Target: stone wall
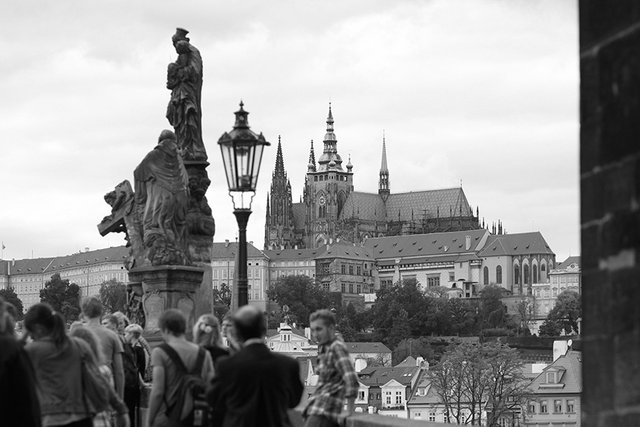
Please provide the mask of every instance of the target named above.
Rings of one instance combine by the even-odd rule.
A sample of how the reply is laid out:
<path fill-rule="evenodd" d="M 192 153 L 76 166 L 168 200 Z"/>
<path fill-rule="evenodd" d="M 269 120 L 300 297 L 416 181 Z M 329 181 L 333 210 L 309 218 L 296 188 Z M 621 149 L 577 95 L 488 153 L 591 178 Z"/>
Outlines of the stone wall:
<path fill-rule="evenodd" d="M 640 426 L 640 266 L 639 261 L 640 237 L 640 2 L 632 0 L 580 0 L 581 107 L 581 231 L 582 235 L 584 344 L 583 391 L 583 423 L 587 426 Z"/>

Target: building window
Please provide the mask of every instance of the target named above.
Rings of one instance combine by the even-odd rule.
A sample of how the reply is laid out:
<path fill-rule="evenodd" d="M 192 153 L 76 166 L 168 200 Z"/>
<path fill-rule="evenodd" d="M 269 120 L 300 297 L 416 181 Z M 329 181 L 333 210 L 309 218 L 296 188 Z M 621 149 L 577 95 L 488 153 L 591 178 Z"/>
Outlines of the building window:
<path fill-rule="evenodd" d="M 358 294 L 362 293 L 362 287 L 359 283 L 358 285 L 357 283 L 356 290 Z"/>
<path fill-rule="evenodd" d="M 514 282 L 517 286 L 520 282 L 520 269 L 518 265 L 515 265 L 514 268 Z"/>
<path fill-rule="evenodd" d="M 344 293 L 346 292 L 346 285 L 343 283 L 341 283 L 341 292 Z"/>
<path fill-rule="evenodd" d="M 347 265 L 343 264 L 341 266 L 341 274 L 346 274 L 346 266 Z"/>
<path fill-rule="evenodd" d="M 547 383 L 552 384 L 556 383 L 556 372 L 548 372 L 546 376 L 547 382 Z"/>
<path fill-rule="evenodd" d="M 535 402 L 529 402 L 528 408 L 528 412 L 531 414 L 535 414 L 536 412 L 536 406 Z"/>
<path fill-rule="evenodd" d="M 401 405 L 402 403 L 402 392 L 400 391 L 396 391 L 396 395 L 395 404 L 397 405 Z"/>
<path fill-rule="evenodd" d="M 449 282 L 454 282 L 455 280 L 455 276 L 454 272 L 449 272 Z"/>
<path fill-rule="evenodd" d="M 499 264 L 496 268 L 496 283 L 498 284 L 502 284 L 502 268 Z"/>
<path fill-rule="evenodd" d="M 353 283 L 349 283 L 349 293 L 353 294 Z"/>
<path fill-rule="evenodd" d="M 330 290 L 330 288 L 329 283 L 323 283 L 323 290 L 327 292 L 331 291 Z"/>
<path fill-rule="evenodd" d="M 561 413 L 562 411 L 562 401 L 560 400 L 554 400 L 554 413 Z"/>
<path fill-rule="evenodd" d="M 386 398 L 386 403 L 387 405 L 391 405 L 391 399 L 392 401 L 391 392 L 385 392 Z"/>
<path fill-rule="evenodd" d="M 547 401 L 545 400 L 540 402 L 540 412 L 541 414 L 545 414 L 548 413 L 547 405 Z"/>
<path fill-rule="evenodd" d="M 483 272 L 484 284 L 487 285 L 489 284 L 489 270 L 487 266 L 485 266 L 483 270 Z"/>
<path fill-rule="evenodd" d="M 430 412 L 429 415 L 429 421 L 436 421 L 436 413 L 434 412 Z"/>
<path fill-rule="evenodd" d="M 364 400 L 365 398 L 365 392 L 363 391 L 359 391 L 358 394 L 358 400 Z"/>
<path fill-rule="evenodd" d="M 356 269 L 356 275 L 361 275 L 361 266 L 357 266 Z"/>
<path fill-rule="evenodd" d="M 533 268 L 533 283 L 537 283 L 538 281 L 538 269 L 537 265 L 534 265 Z"/>
<path fill-rule="evenodd" d="M 567 400 L 567 413 L 574 413 L 575 411 L 574 404 L 574 400 Z"/>
<path fill-rule="evenodd" d="M 529 265 L 525 264 L 523 267 L 524 277 L 523 283 L 526 284 L 530 284 L 530 274 Z"/>
<path fill-rule="evenodd" d="M 349 275 L 353 275 L 353 265 L 349 265 Z"/>
<path fill-rule="evenodd" d="M 440 286 L 440 275 L 428 275 L 427 278 L 427 286 L 430 287 L 435 287 Z"/>

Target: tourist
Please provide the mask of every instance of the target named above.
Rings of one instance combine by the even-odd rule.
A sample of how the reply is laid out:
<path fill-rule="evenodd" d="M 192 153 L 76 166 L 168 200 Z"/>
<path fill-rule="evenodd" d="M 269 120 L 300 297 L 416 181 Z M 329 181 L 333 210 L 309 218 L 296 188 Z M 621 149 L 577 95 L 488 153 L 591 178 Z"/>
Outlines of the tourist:
<path fill-rule="evenodd" d="M 29 358 L 22 345 L 16 338 L 14 332 L 14 317 L 10 314 L 13 306 L 0 297 L 0 415 L 3 425 L 27 427 L 41 427 L 40 407 L 35 385 L 35 375 Z"/>
<path fill-rule="evenodd" d="M 205 348 L 210 354 L 215 368 L 217 365 L 217 360 L 222 356 L 229 356 L 229 351 L 223 347 L 222 341 L 220 324 L 215 316 L 210 314 L 205 314 L 200 316 L 193 328 L 193 341 L 197 344 Z"/>
<path fill-rule="evenodd" d="M 324 309 L 312 313 L 310 317 L 310 326 L 311 332 L 318 345 L 318 363 L 316 371 L 318 375 L 318 383 L 316 389 L 309 399 L 302 415 L 306 418 L 305 427 L 338 427 L 341 423 L 341 419 L 353 413 L 355 409 L 354 403 L 359 387 L 358 379 L 345 344 L 336 337 L 335 324 L 335 316 L 331 311 Z M 345 401 L 347 406 L 346 413 L 342 414 Z"/>
<path fill-rule="evenodd" d="M 124 332 L 123 345 L 124 350 L 123 357 L 123 361 L 125 373 L 125 388 L 124 399 L 129 411 L 130 417 L 134 420 L 132 424 L 137 426 L 137 409 L 140 405 L 140 396 L 141 398 L 140 386 L 145 382 L 143 381 L 146 365 L 144 348 L 138 343 L 142 333 L 142 328 L 136 324 L 126 325 L 123 331 Z"/>
<path fill-rule="evenodd" d="M 188 341 L 185 336 L 187 324 L 186 319 L 182 312 L 176 309 L 168 309 L 159 317 L 158 326 L 166 345 L 162 345 L 153 349 L 152 353 L 153 379 L 149 402 L 148 422 L 150 426 L 156 427 L 172 425 L 167 413 L 177 401 L 177 394 L 180 383 L 179 378 L 181 371 L 175 364 L 168 352 L 171 351 L 175 352 L 189 372 L 196 370 L 198 359 L 202 360 L 201 377 L 208 382 L 213 375 L 213 365 L 209 353 L 195 344 Z"/>
<path fill-rule="evenodd" d="M 228 311 L 223 318 L 221 329 L 221 333 L 224 342 L 227 346 L 230 354 L 233 354 L 241 349 L 241 345 L 235 337 L 232 316 L 232 312 Z"/>
<path fill-rule="evenodd" d="M 74 322 L 70 330 L 70 336 L 80 339 L 88 344 L 92 355 L 98 365 L 99 370 L 110 386 L 110 392 L 109 401 L 111 408 L 116 412 L 119 425 L 128 425 L 132 424 L 130 421 L 133 416 L 125 404 L 117 395 L 114 388 L 111 371 L 108 366 L 104 363 L 104 358 L 98 337 L 92 330 L 83 325 Z M 93 419 L 93 427 L 109 427 L 111 424 L 111 414 L 109 410 L 95 415 Z"/>
<path fill-rule="evenodd" d="M 264 342 L 266 327 L 263 313 L 255 307 L 246 305 L 240 308 L 232 318 L 236 337 L 242 348 L 232 356 L 219 361 L 215 376 L 207 393 L 207 399 L 212 407 L 214 425 L 229 427 L 239 427 L 268 426 L 277 427 L 291 425 L 288 416 L 288 409 L 293 408 L 299 403 L 303 389 L 298 364 L 296 360 L 287 356 L 271 352 Z"/>
<path fill-rule="evenodd" d="M 118 325 L 118 318 L 113 314 L 108 314 L 104 316 L 103 315 L 101 322 L 102 326 L 112 331 L 118 335 L 121 335 L 119 334 Z"/>
<path fill-rule="evenodd" d="M 91 349 L 84 341 L 78 340 L 72 341 L 66 334 L 65 318 L 59 313 L 55 312 L 48 304 L 39 303 L 32 306 L 25 315 L 24 326 L 27 332 L 33 341 L 27 344 L 25 348 L 33 365 L 38 386 L 38 394 L 41 408 L 42 426 L 60 426 L 93 427 L 93 414 L 88 411 L 84 395 L 82 359 L 87 363 L 95 364 Z M 128 416 L 122 412 L 119 418 L 120 425 L 128 426 Z"/>
<path fill-rule="evenodd" d="M 96 333 L 100 342 L 105 362 L 112 372 L 114 380 L 115 388 L 120 398 L 124 398 L 124 378 L 123 361 L 122 357 L 123 349 L 122 343 L 117 334 L 111 330 L 101 325 L 100 320 L 103 313 L 103 308 L 102 304 L 98 298 L 94 296 L 90 296 L 84 298 L 81 304 L 82 314 L 87 326 Z"/>

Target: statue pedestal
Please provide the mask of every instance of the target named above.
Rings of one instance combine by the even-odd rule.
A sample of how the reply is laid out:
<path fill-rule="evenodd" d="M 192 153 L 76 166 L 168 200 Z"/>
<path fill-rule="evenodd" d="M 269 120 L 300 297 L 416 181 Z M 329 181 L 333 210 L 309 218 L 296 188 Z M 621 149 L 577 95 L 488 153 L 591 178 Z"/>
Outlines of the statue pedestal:
<path fill-rule="evenodd" d="M 187 336 L 195 321 L 195 293 L 200 287 L 203 279 L 204 269 L 199 267 L 194 267 L 174 265 L 149 266 L 129 270 L 129 281 L 135 283 L 140 283 L 142 287 L 142 304 L 145 316 L 145 326 L 143 335 L 151 345 L 159 343 L 162 339 L 158 323 L 159 317 L 166 309 L 173 308 L 182 311 L 187 319 Z"/>

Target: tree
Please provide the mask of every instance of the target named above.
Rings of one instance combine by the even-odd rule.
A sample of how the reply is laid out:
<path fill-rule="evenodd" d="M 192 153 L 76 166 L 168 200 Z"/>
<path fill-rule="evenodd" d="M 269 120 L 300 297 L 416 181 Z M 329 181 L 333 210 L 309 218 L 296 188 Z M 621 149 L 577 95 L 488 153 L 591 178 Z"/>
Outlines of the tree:
<path fill-rule="evenodd" d="M 68 279 L 61 279 L 60 274 L 57 273 L 52 276 L 50 280 L 46 282 L 44 288 L 40 290 L 40 299 L 42 303 L 47 303 L 55 310 L 63 315 L 67 322 L 71 322 L 77 320 L 80 313 L 79 298 L 80 300 L 80 289 L 77 284 L 72 283 L 70 284 Z"/>
<path fill-rule="evenodd" d="M 482 411 L 487 410 L 487 426 L 498 427 L 500 418 L 518 410 L 524 402 L 527 383 L 522 374 L 522 362 L 516 350 L 498 343 L 463 344 L 448 349 L 440 363 L 428 373 L 437 394 L 444 405 L 447 418 L 456 423 L 476 425 L 480 423 Z"/>
<path fill-rule="evenodd" d="M 10 288 L 0 290 L 0 296 L 7 302 L 11 304 L 15 307 L 17 314 L 17 318 L 14 320 L 22 320 L 24 315 L 24 307 L 22 302 L 12 287 L 8 287 Z"/>
<path fill-rule="evenodd" d="M 558 295 L 555 305 L 548 315 L 540 330 L 540 335 L 553 336 L 558 336 L 563 330 L 566 335 L 578 334 L 578 320 L 582 315 L 580 295 L 576 292 L 567 290 Z"/>
<path fill-rule="evenodd" d="M 512 319 L 507 313 L 507 306 L 500 300 L 504 295 L 505 289 L 499 286 L 489 285 L 484 288 L 480 293 L 481 301 L 480 313 L 482 326 L 482 329 L 486 329 L 509 328 L 514 329 L 516 326 Z"/>
<path fill-rule="evenodd" d="M 524 298 L 517 302 L 516 307 L 517 312 L 519 319 L 519 327 L 521 334 L 526 335 L 530 335 L 530 327 L 532 322 L 533 322 L 536 310 L 535 299 L 531 298 Z"/>
<path fill-rule="evenodd" d="M 392 358 L 393 365 L 398 364 L 406 358 L 411 356 L 415 358 L 420 357 L 432 364 L 435 363 L 436 359 L 435 351 L 425 337 L 421 337 L 417 338 L 407 338 L 400 341 L 393 351 Z"/>
<path fill-rule="evenodd" d="M 111 279 L 100 284 L 99 294 L 99 298 L 103 306 L 106 313 L 113 313 L 119 311 L 124 313 L 127 305 L 127 290 L 125 284 L 115 279 Z"/>
<path fill-rule="evenodd" d="M 395 313 L 388 341 L 391 346 L 395 348 L 399 342 L 411 336 L 411 332 L 409 324 L 408 314 L 406 310 L 398 306 L 395 306 Z"/>
<path fill-rule="evenodd" d="M 332 307 L 332 303 L 329 292 L 325 291 L 308 276 L 296 275 L 280 277 L 273 287 L 267 291 L 268 297 L 277 303 L 281 308 L 286 305 L 289 309 L 289 317 L 291 321 L 303 326 L 309 326 L 309 315 L 313 312 L 319 309 L 327 309 Z"/>
<path fill-rule="evenodd" d="M 230 310 L 232 297 L 232 291 L 227 283 L 222 283 L 219 288 L 214 288 L 212 292 L 213 304 L 213 309 L 214 313 L 219 319 L 221 321 L 226 313 Z"/>

